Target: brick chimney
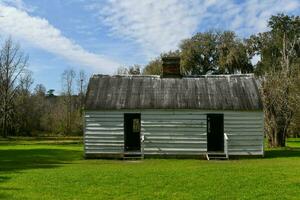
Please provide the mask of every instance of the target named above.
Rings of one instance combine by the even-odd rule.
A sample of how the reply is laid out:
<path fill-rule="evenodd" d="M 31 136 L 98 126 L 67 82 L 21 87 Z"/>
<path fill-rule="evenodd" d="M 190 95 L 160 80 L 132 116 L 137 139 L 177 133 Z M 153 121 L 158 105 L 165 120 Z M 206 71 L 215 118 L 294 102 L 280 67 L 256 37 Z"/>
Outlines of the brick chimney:
<path fill-rule="evenodd" d="M 182 76 L 180 70 L 180 57 L 173 57 L 169 56 L 171 57 L 163 57 L 162 60 L 162 77 L 165 78 L 181 78 Z"/>

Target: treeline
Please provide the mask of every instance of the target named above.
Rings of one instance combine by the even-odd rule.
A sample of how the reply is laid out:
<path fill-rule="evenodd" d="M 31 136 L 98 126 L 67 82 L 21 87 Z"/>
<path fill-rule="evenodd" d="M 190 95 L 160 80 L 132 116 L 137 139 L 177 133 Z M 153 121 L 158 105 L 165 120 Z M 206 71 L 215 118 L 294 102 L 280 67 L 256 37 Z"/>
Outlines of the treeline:
<path fill-rule="evenodd" d="M 196 34 L 190 38 L 183 40 L 179 46 L 179 50 L 164 53 L 150 62 L 143 68 L 139 65 L 118 68 L 117 74 L 131 74 L 160 75 L 162 71 L 162 65 L 161 58 L 165 56 L 180 56 L 181 60 L 181 72 L 186 75 L 226 74 L 255 73 L 262 83 L 262 88 L 261 92 L 262 96 L 265 115 L 265 132 L 270 147 L 285 146 L 285 141 L 287 136 L 291 136 L 296 137 L 300 136 L 300 16 L 290 16 L 282 14 L 278 14 L 269 18 L 268 25 L 269 31 L 256 34 L 244 39 L 240 38 L 232 31 L 210 31 Z"/>
<path fill-rule="evenodd" d="M 41 84 L 37 84 L 32 91 L 33 82 L 32 73 L 27 70 L 28 58 L 21 50 L 18 44 L 14 43 L 11 38 L 8 38 L 1 47 L 0 56 L 0 126 L 0 130 L 3 136 L 33 136 L 42 134 L 69 135 L 82 135 L 82 114 L 87 84 L 87 78 L 85 73 L 81 70 L 77 76 L 74 70 L 65 70 L 61 76 L 62 86 L 62 92 L 57 97 L 54 93 L 54 90 L 48 90 Z"/>

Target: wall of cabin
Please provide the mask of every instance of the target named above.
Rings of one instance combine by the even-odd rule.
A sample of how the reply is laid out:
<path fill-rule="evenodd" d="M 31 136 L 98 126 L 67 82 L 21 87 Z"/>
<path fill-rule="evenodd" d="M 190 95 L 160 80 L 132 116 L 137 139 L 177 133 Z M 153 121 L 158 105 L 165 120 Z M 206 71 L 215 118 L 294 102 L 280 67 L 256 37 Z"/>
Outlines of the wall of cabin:
<path fill-rule="evenodd" d="M 113 155 L 121 157 L 124 151 L 124 132 L 123 125 L 124 113 L 141 113 L 141 135 L 144 135 L 144 142 L 142 145 L 145 156 L 150 155 L 202 155 L 206 153 L 207 149 L 207 138 L 206 113 L 224 113 L 224 130 L 227 134 L 229 139 L 228 147 L 229 151 L 229 155 L 263 155 L 263 112 L 227 111 L 179 110 L 115 110 L 113 111 L 85 111 L 85 118 L 84 142 L 85 153 L 86 157 L 103 156 L 107 155 L 108 157 Z"/>

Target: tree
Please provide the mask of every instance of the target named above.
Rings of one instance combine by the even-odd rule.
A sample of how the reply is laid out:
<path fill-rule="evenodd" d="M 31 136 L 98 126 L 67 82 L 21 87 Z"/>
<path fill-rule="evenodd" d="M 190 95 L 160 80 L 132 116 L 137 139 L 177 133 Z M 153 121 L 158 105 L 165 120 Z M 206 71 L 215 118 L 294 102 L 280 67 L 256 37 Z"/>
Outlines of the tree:
<path fill-rule="evenodd" d="M 145 67 L 142 74 L 151 75 L 160 75 L 162 70 L 162 63 L 161 58 L 165 56 L 179 56 L 181 59 L 181 70 L 182 74 L 191 75 L 220 74 L 249 73 L 253 73 L 253 66 L 251 63 L 251 59 L 255 54 L 249 50 L 250 42 L 247 43 L 238 38 L 234 32 L 230 31 L 219 32 L 215 31 L 208 31 L 210 32 L 198 33 L 190 38 L 186 39 L 181 42 L 179 50 L 161 54 L 160 57 L 151 60 Z"/>
<path fill-rule="evenodd" d="M 238 38 L 237 37 L 234 32 L 228 31 L 219 34 L 219 41 L 217 46 L 218 58 L 218 68 L 217 73 L 224 74 L 246 73 L 250 73 L 253 72 L 253 67 L 250 61 L 252 55 L 248 54 L 248 53 L 246 45 Z"/>
<path fill-rule="evenodd" d="M 0 50 L 0 95 L 1 93 L 0 100 L 0 115 L 2 135 L 3 137 L 7 137 L 9 129 L 13 127 L 13 116 L 15 112 L 15 101 L 18 89 L 21 87 L 20 83 L 18 82 L 21 75 L 24 71 L 27 65 L 28 57 L 20 50 L 20 46 L 14 43 L 11 38 L 7 38 Z"/>
<path fill-rule="evenodd" d="M 259 33 L 255 35 L 250 36 L 250 38 L 246 39 L 247 49 L 248 52 L 251 56 L 252 57 L 256 55 L 260 57 L 260 61 L 256 64 L 254 71 L 255 74 L 261 76 L 265 74 L 265 72 L 274 70 L 277 71 L 280 67 L 280 59 L 279 59 L 281 55 L 278 46 L 274 40 L 273 36 L 271 32 L 265 32 L 263 33 Z"/>
<path fill-rule="evenodd" d="M 204 75 L 209 73 L 216 74 L 225 74 L 244 73 L 248 73 L 253 71 L 253 67 L 250 61 L 251 57 L 247 50 L 245 43 L 238 38 L 235 33 L 231 31 L 218 32 L 212 31 L 208 31 L 210 32 L 198 33 L 192 37 L 183 41 L 180 46 L 181 54 L 181 63 L 183 71 L 186 74 Z"/>
<path fill-rule="evenodd" d="M 45 131 L 44 127 L 42 125 L 42 120 L 44 115 L 47 114 L 46 97 L 46 90 L 45 86 L 41 84 L 37 84 L 34 89 L 33 92 L 31 99 L 32 99 L 33 109 L 33 113 L 32 117 L 33 121 L 33 130 L 38 131 Z"/>
<path fill-rule="evenodd" d="M 131 75 L 140 75 L 141 73 L 141 66 L 137 64 L 133 64 L 135 65 L 129 67 L 128 70 L 128 74 Z"/>
<path fill-rule="evenodd" d="M 33 94 L 37 96 L 40 96 L 45 97 L 46 95 L 46 87 L 42 84 L 37 84 L 34 89 L 34 93 Z"/>
<path fill-rule="evenodd" d="M 46 96 L 50 97 L 54 97 L 56 95 L 54 94 L 55 90 L 53 89 L 49 89 L 47 92 Z"/>
<path fill-rule="evenodd" d="M 79 104 L 80 113 L 80 117 L 82 114 L 84 103 L 84 101 L 87 89 L 87 77 L 85 73 L 86 72 L 82 70 L 79 72 L 79 76 L 77 80 L 78 89 L 78 93 L 80 105 Z"/>
<path fill-rule="evenodd" d="M 156 58 L 152 60 L 147 64 L 143 70 L 143 74 L 146 75 L 161 75 L 162 67 L 162 61 L 160 57 L 159 57 L 157 58 Z"/>
<path fill-rule="evenodd" d="M 116 72 L 114 73 L 117 75 L 127 75 L 128 74 L 128 70 L 127 67 L 123 66 L 119 66 L 121 67 L 118 67 Z"/>
<path fill-rule="evenodd" d="M 218 54 L 217 50 L 218 40 L 219 35 L 216 33 L 211 31 L 204 33 L 198 33 L 190 38 L 183 40 L 180 46 L 181 54 L 181 64 L 184 74 L 193 74 L 202 75 L 215 72 L 217 70 L 218 58 Z"/>
<path fill-rule="evenodd" d="M 141 73 L 141 66 L 137 64 L 135 64 L 133 65 L 128 67 L 124 67 L 122 66 L 118 68 L 116 74 L 119 75 L 140 75 Z"/>
<path fill-rule="evenodd" d="M 285 141 L 290 124 L 294 115 L 296 105 L 299 104 L 299 97 L 296 95 L 295 88 L 300 87 L 296 85 L 300 63 L 299 56 L 300 34 L 300 17 L 290 16 L 279 14 L 270 18 L 268 25 L 271 29 L 270 31 L 250 37 L 248 41 L 253 52 L 261 56 L 261 61 L 257 66 L 256 74 L 263 76 L 262 89 L 263 100 L 265 116 L 265 124 L 269 145 L 271 147 L 280 147 L 285 146 Z"/>
<path fill-rule="evenodd" d="M 14 128 L 16 129 L 16 134 L 21 135 L 19 134 L 30 136 L 31 132 L 35 127 L 36 120 L 34 118 L 36 117 L 34 111 L 35 107 L 32 96 L 31 95 L 30 89 L 33 83 L 32 72 L 26 70 L 20 75 L 19 87 L 17 91 L 15 106 Z"/>
<path fill-rule="evenodd" d="M 294 86 L 292 89 L 291 93 L 295 95 L 295 97 L 291 99 L 297 101 L 292 103 L 294 104 L 295 105 L 294 110 L 293 119 L 292 117 L 291 124 L 289 130 L 288 136 L 291 137 L 300 137 L 300 86 L 299 88 L 300 82 L 300 76 L 299 69 L 298 73 L 298 77 L 294 84 Z"/>
<path fill-rule="evenodd" d="M 63 94 L 62 94 L 64 98 L 64 105 L 66 109 L 65 122 L 65 128 L 64 132 L 68 134 L 69 133 L 72 131 L 71 126 L 72 126 L 72 122 L 73 106 L 74 106 L 73 101 L 74 84 L 74 80 L 76 76 L 76 74 L 74 70 L 72 69 L 68 70 L 65 70 L 62 75 L 62 82 Z"/>

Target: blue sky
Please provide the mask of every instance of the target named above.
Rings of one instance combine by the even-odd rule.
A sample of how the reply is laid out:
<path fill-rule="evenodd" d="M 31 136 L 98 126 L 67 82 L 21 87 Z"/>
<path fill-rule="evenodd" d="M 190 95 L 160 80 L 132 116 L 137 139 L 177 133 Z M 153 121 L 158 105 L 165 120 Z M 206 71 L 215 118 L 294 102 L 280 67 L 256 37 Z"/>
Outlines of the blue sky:
<path fill-rule="evenodd" d="M 181 40 L 188 37 L 197 32 L 215 29 L 236 31 L 240 37 L 246 37 L 255 33 L 267 30 L 267 19 L 273 14 L 281 12 L 296 15 L 300 15 L 300 0 L 250 0 L 246 1 L 228 0 L 159 0 L 38 0 L 0 0 L 0 41 L 10 35 L 21 44 L 22 48 L 30 57 L 28 69 L 33 72 L 35 84 L 41 83 L 45 85 L 47 89 L 53 88 L 59 93 L 61 89 L 61 74 L 65 69 L 72 68 L 78 71 L 82 69 L 90 75 L 95 73 L 106 74 L 113 74 L 119 66 L 126 66 L 134 64 L 139 64 L 143 65 L 163 52 L 176 49 Z"/>

